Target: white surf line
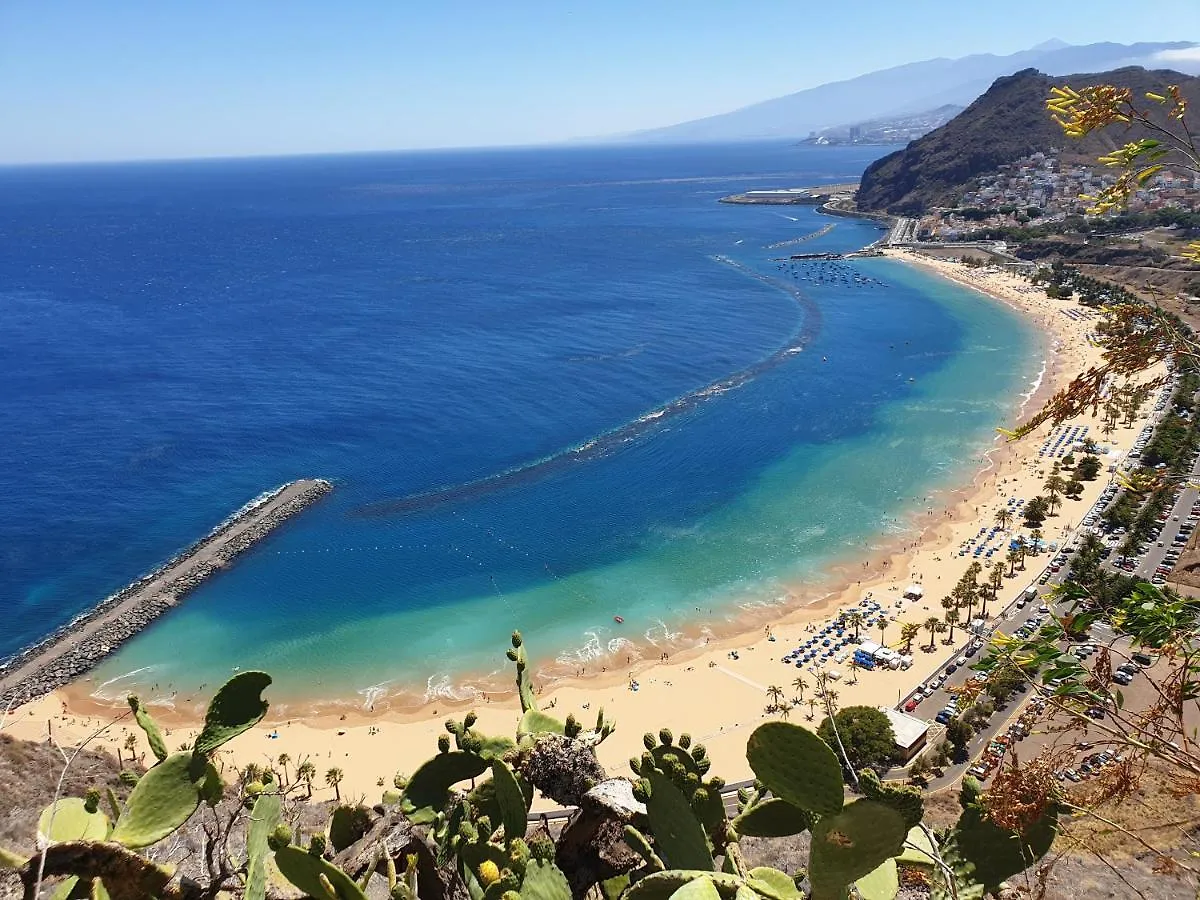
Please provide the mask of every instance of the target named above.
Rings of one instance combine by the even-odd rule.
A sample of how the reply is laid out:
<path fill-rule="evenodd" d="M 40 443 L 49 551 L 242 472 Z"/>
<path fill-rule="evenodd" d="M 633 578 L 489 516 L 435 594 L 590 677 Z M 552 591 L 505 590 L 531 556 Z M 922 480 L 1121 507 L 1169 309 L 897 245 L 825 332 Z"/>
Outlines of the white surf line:
<path fill-rule="evenodd" d="M 730 670 L 718 664 L 715 668 L 725 674 L 765 694 L 767 689 L 763 686 L 755 682 L 741 674 Z"/>

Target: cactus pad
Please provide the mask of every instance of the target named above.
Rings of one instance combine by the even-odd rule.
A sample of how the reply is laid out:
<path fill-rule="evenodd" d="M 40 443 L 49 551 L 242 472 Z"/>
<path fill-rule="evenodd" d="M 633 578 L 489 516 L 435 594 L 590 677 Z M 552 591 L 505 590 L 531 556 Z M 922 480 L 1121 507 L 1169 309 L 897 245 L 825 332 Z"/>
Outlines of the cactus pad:
<path fill-rule="evenodd" d="M 281 848 L 275 852 L 275 862 L 282 875 L 294 886 L 310 897 L 323 898 L 328 896 L 327 885 L 332 888 L 337 900 L 366 900 L 365 894 L 349 876 L 322 858 L 294 845 L 290 845 Z"/>
<path fill-rule="evenodd" d="M 112 840 L 131 848 L 146 847 L 164 838 L 184 823 L 199 805 L 201 799 L 200 786 L 207 780 L 208 764 L 204 757 L 197 758 L 191 753 L 175 753 L 150 769 L 142 776 L 128 798 L 125 810 L 111 836 Z"/>
<path fill-rule="evenodd" d="M 244 900 L 264 900 L 268 876 L 267 871 L 268 841 L 280 819 L 282 803 L 279 794 L 263 794 L 257 798 L 251 812 L 246 841 L 247 859 L 247 871 L 244 896 Z"/>
<path fill-rule="evenodd" d="M 747 872 L 746 883 L 757 895 L 775 900 L 803 900 L 803 895 L 798 889 L 792 877 L 781 871 L 770 867 L 757 867 Z"/>
<path fill-rule="evenodd" d="M 558 720 L 535 709 L 529 709 L 523 715 L 518 725 L 517 731 L 519 735 L 545 733 L 565 734 L 565 725 Z"/>
<path fill-rule="evenodd" d="M 708 877 L 700 877 L 691 880 L 682 886 L 671 895 L 671 900 L 720 900 L 720 896 L 712 879 Z"/>
<path fill-rule="evenodd" d="M 744 887 L 742 880 L 734 875 L 704 871 L 675 869 L 649 874 L 632 885 L 625 894 L 625 900 L 667 900 L 688 882 L 698 878 L 708 878 L 716 888 L 722 900 L 733 900 L 740 887 Z"/>
<path fill-rule="evenodd" d="M 812 828 L 814 820 L 812 814 L 778 798 L 770 798 L 751 807 L 740 814 L 732 822 L 733 828 L 741 835 L 755 837 L 782 837 L 801 833 Z"/>
<path fill-rule="evenodd" d="M 694 869 L 712 871 L 715 867 L 705 832 L 686 797 L 667 776 L 653 768 L 648 775 L 650 794 L 646 803 L 651 832 L 660 854 L 668 865 L 676 869 Z"/>
<path fill-rule="evenodd" d="M 899 892 L 899 876 L 896 861 L 892 859 L 888 859 L 873 871 L 854 882 L 861 900 L 894 900 Z"/>
<path fill-rule="evenodd" d="M 432 821 L 437 812 L 444 808 L 449 798 L 449 791 L 457 783 L 479 776 L 488 768 L 487 762 L 477 755 L 460 751 L 437 754 L 414 772 L 404 792 L 402 808 L 415 824 L 427 824 Z"/>
<path fill-rule="evenodd" d="M 504 831 L 505 840 L 510 842 L 517 838 L 524 838 L 526 833 L 528 808 L 525 795 L 513 772 L 506 763 L 498 759 L 492 761 L 492 780 L 495 790 L 495 795 Z"/>
<path fill-rule="evenodd" d="M 520 894 L 523 900 L 571 900 L 572 894 L 568 881 L 562 871 L 553 862 L 541 862 L 535 860 L 528 864 L 520 889 Z"/>
<path fill-rule="evenodd" d="M 272 683 L 271 677 L 263 671 L 244 671 L 233 677 L 220 688 L 210 703 L 205 718 L 205 725 L 194 745 L 194 753 L 208 755 L 229 740 L 247 730 L 263 718 L 269 705 L 261 696 L 263 690 Z"/>
<path fill-rule="evenodd" d="M 915 828 L 923 819 L 923 798 L 920 790 L 911 786 L 896 784 L 883 784 L 874 770 L 866 769 L 859 773 L 859 788 L 867 799 L 875 800 L 891 807 L 901 814 L 908 828 Z"/>
<path fill-rule="evenodd" d="M 167 757 L 168 751 L 165 742 L 157 725 L 142 705 L 138 697 L 130 695 L 127 699 L 129 705 L 134 714 L 137 723 L 145 733 L 152 751 L 157 759 L 161 761 Z"/>
<path fill-rule="evenodd" d="M 38 845 L 85 840 L 102 841 L 107 838 L 109 831 L 109 821 L 106 815 L 98 811 L 87 811 L 84 799 L 71 797 L 60 799 L 46 807 L 39 818 L 37 831 Z"/>
<path fill-rule="evenodd" d="M 847 806 L 838 814 L 823 818 L 814 825 L 810 856 L 810 882 L 812 886 L 812 900 L 826 900 L 843 897 L 848 885 L 870 873 L 885 861 L 900 853 L 907 830 L 900 814 L 891 808 L 875 801 L 859 800 Z"/>
<path fill-rule="evenodd" d="M 747 746 L 747 759 L 757 778 L 769 788 L 774 796 L 785 800 L 800 808 L 824 815 L 833 815 L 843 808 L 844 796 L 841 767 L 831 748 L 813 733 L 797 725 L 779 721 L 763 723 L 750 736 Z"/>
<path fill-rule="evenodd" d="M 976 802 L 968 802 L 950 835 L 949 842 L 964 861 L 973 865 L 973 877 L 988 891 L 996 892 L 1004 880 L 1026 869 L 1048 852 L 1057 832 L 1058 809 L 1052 804 L 1046 811 L 1024 834 L 1004 830 L 985 818 Z M 964 784 L 964 798 L 971 792 L 971 786 Z M 978 794 L 978 786 L 976 782 L 974 794 Z"/>

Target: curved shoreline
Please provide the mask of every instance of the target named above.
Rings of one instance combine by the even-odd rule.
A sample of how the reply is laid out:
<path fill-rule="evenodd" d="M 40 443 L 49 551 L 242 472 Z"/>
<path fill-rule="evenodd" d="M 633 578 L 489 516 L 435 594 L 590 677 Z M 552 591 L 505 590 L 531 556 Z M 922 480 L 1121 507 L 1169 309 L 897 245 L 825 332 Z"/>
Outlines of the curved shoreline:
<path fill-rule="evenodd" d="M 918 549 L 945 545 L 953 526 L 973 516 L 971 508 L 992 489 L 987 483 L 1018 450 L 993 438 L 982 443 L 937 486 L 929 488 L 928 505 L 895 515 L 900 533 L 877 532 L 863 535 L 855 546 L 821 564 L 821 575 L 802 583 L 783 582 L 775 601 L 732 602 L 727 608 L 731 618 L 703 623 L 691 621 L 663 626 L 666 634 L 653 640 L 610 635 L 624 644 L 619 651 L 569 658 L 583 647 L 556 648 L 540 654 L 534 646 L 531 667 L 540 690 L 553 691 L 564 685 L 620 682 L 658 666 L 664 651 L 672 662 L 690 658 L 714 647 L 733 646 L 769 623 L 809 621 L 823 617 L 830 608 L 857 602 L 859 594 L 881 587 L 893 573 L 904 570 Z M 467 707 L 477 703 L 504 702 L 513 695 L 507 670 L 456 669 L 449 684 L 440 684 L 441 671 L 392 694 L 384 690 L 389 683 L 353 688 L 337 698 L 306 699 L 295 695 L 275 701 L 280 715 L 338 720 L 341 715 L 392 716 L 408 720 L 423 718 L 430 709 Z M 1020 383 L 1006 401 L 1007 415 L 1017 418 L 1028 405 L 1048 399 L 1063 374 L 1044 349 L 1040 355 L 1041 371 Z M 72 686 L 72 708 L 97 710 L 124 697 L 121 692 L 105 697 L 96 686 L 80 683 Z M 181 724 L 192 718 L 185 704 L 192 698 L 181 697 L 180 708 L 171 718 Z M 990 302 L 1001 302 L 1024 318 L 1027 312 L 1019 305 L 983 292 Z M 729 261 L 722 260 L 775 287 L 789 287 Z M 925 514 L 929 505 L 938 506 L 939 518 L 931 522 Z M 795 339 L 767 359 L 784 356 Z M 603 648 L 611 636 L 602 632 L 595 636 Z M 803 294 L 796 291 L 796 299 L 804 304 Z"/>
<path fill-rule="evenodd" d="M 0 708 L 16 708 L 80 677 L 173 606 L 205 580 L 230 564 L 235 558 L 287 520 L 321 498 L 333 488 L 331 483 L 322 479 L 303 479 L 285 484 L 255 498 L 231 514 L 208 533 L 149 572 L 36 643 L 29 646 L 0 663 Z"/>

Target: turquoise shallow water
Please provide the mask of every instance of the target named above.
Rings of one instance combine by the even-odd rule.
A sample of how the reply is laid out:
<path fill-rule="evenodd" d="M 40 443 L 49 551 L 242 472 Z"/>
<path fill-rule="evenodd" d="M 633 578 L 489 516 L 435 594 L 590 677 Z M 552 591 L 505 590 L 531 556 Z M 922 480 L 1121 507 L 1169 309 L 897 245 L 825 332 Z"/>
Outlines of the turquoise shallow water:
<path fill-rule="evenodd" d="M 864 152 L 752 145 L 733 148 L 650 148 L 235 162 L 0 173 L 0 237 L 24 250 L 0 265 L 12 327 L 0 340 L 9 393 L 0 399 L 5 494 L 19 498 L 0 514 L 7 566 L 0 570 L 10 649 L 46 631 L 172 553 L 252 496 L 292 477 L 329 476 L 337 490 L 214 579 L 93 673 L 104 694 L 189 692 L 251 665 L 273 671 L 276 700 L 407 704 L 469 693 L 498 668 L 510 629 L 521 627 L 548 674 L 688 645 L 778 603 L 790 591 L 809 599 L 827 590 L 827 568 L 904 536 L 923 496 L 966 480 L 1042 364 L 1036 336 L 1011 309 L 890 260 L 778 263 L 781 253 L 855 249 L 878 236 L 872 224 L 839 219 L 829 233 L 788 250 L 768 248 L 831 223 L 811 210 L 719 206 L 716 197 L 749 187 L 845 180 L 870 160 Z"/>

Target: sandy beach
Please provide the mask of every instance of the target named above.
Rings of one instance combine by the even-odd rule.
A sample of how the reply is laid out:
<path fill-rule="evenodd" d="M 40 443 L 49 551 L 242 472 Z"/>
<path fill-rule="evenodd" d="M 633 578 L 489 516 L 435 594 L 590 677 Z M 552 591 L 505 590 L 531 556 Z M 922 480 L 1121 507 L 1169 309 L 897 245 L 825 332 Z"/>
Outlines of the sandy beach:
<path fill-rule="evenodd" d="M 560 682 L 542 691 L 541 705 L 564 718 L 571 711 L 587 724 L 601 707 L 619 724 L 616 733 L 599 748 L 600 759 L 615 775 L 628 772 L 627 760 L 642 750 L 642 734 L 667 726 L 706 744 L 716 772 L 731 781 L 750 776 L 744 757 L 746 736 L 766 717 L 767 687 L 778 684 L 786 697 L 813 697 L 816 675 L 780 661 L 781 657 L 811 635 L 808 630 L 869 594 L 894 618 L 882 636 L 888 646 L 901 647 L 901 624 L 944 614 L 940 603 L 975 557 L 958 551 L 995 523 L 996 510 L 1015 499 L 1037 497 L 1053 463 L 1038 452 L 1054 429 L 1047 425 L 1015 444 L 996 443 L 970 484 L 939 494 L 914 524 L 920 538 L 908 537 L 888 559 L 846 566 L 831 574 L 845 587 L 821 603 L 782 612 L 741 636 L 717 639 L 664 661 L 641 661 L 625 671 L 610 670 Z M 271 761 L 286 752 L 295 763 L 309 757 L 320 773 L 335 765 L 344 770 L 341 796 L 377 802 L 381 788 L 398 772 L 409 773 L 433 753 L 445 719 L 475 709 L 484 732 L 512 734 L 519 712 L 514 695 L 471 704 L 438 703 L 411 714 L 360 712 L 290 719 L 273 716 L 229 745 L 222 755 L 226 767 Z M 980 291 L 980 302 L 1004 302 L 1023 312 L 1044 334 L 1048 357 L 1044 378 L 1026 413 L 1078 372 L 1100 361 L 1100 352 L 1087 338 L 1098 320 L 1074 301 L 1053 300 L 1018 276 L 996 269 L 974 269 L 901 251 L 887 253 Z M 953 646 L 939 634 L 934 652 L 924 652 L 930 637 L 924 629 L 913 642 L 914 665 L 907 670 L 852 673 L 843 664 L 829 663 L 843 675 L 836 685 L 839 705 L 894 705 L 966 644 L 969 634 L 957 627 Z M 106 710 L 88 699 L 79 688 L 67 687 L 9 714 L 4 733 L 39 741 L 51 735 L 62 745 L 75 745 L 125 708 Z M 1061 542 L 1077 525 L 1109 480 L 1106 474 L 1086 484 L 1082 500 L 1069 500 L 1042 526 L 1047 541 Z M 1113 463 L 1131 447 L 1146 419 L 1104 436 L 1101 418 L 1084 415 L 1065 427 L 1085 426 Z M 1047 557 L 1029 557 L 1024 570 L 1004 579 L 999 610 L 1038 578 Z M 168 731 L 167 744 L 173 748 L 193 738 L 199 729 L 168 709 L 157 714 Z M 116 752 L 136 728 L 126 715 L 94 740 Z M 814 726 L 806 701 L 791 711 L 791 721 Z M 925 596 L 915 601 L 899 599 L 906 586 L 921 583 Z M 320 777 L 315 796 L 322 799 L 334 796 Z M 862 636 L 877 641 L 881 632 L 873 627 Z M 937 710 L 920 707 L 917 715 L 931 718 Z M 1004 558 L 1003 551 L 982 562 L 986 566 Z M 797 676 L 807 683 L 802 689 L 792 686 Z M 502 660 L 505 646 L 496 647 L 496 658 Z"/>

